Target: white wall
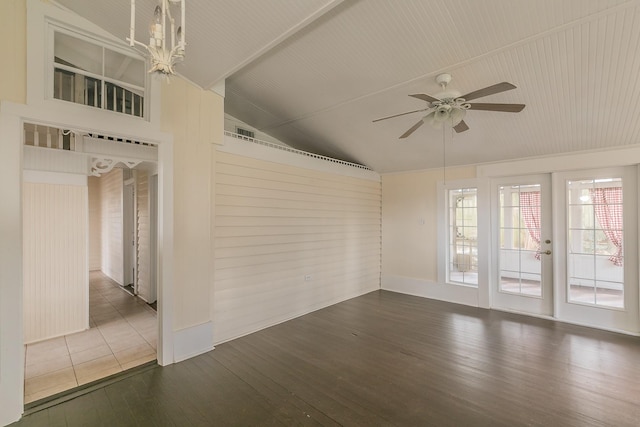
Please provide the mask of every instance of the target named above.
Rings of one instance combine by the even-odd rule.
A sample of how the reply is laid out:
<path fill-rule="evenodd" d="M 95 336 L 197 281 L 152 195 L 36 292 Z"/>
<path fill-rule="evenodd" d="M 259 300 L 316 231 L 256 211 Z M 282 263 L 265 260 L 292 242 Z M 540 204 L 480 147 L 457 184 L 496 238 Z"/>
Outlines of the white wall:
<path fill-rule="evenodd" d="M 102 222 L 101 194 L 99 177 L 88 177 L 88 194 L 89 216 L 89 270 L 101 270 L 102 266 L 102 234 L 101 230 Z"/>
<path fill-rule="evenodd" d="M 21 162 L 22 144 L 19 118 L 3 112 L 0 104 L 0 160 L 2 164 L 0 171 L 0 240 L 0 400 L 2 409 L 0 413 L 0 426 L 18 420 L 23 410 L 24 374 L 23 376 L 24 358 L 22 308 L 22 247 L 22 217 L 21 200 L 22 196 L 21 181 Z M 8 3 L 0 2 L 0 22 L 3 22 L 3 7 Z"/>
<path fill-rule="evenodd" d="M 382 218 L 382 241 L 382 273 L 387 276 L 401 276 L 433 281 L 437 281 L 437 257 L 438 245 L 437 232 L 438 216 L 437 183 L 443 179 L 443 169 L 431 170 L 382 175 Z M 446 176 L 447 180 L 465 179 L 475 177 L 475 167 L 447 169 Z"/>
<path fill-rule="evenodd" d="M 87 228 L 88 208 L 86 178 L 81 176 L 86 185 L 66 185 L 24 182 L 23 187 L 23 262 L 24 334 L 25 344 L 83 330 L 88 328 L 88 311 Z"/>
<path fill-rule="evenodd" d="M 6 100 L 19 103 L 24 103 L 26 98 L 26 62 L 25 58 L 26 46 L 26 0 L 2 0 L 0 3 L 0 52 L 2 52 L 3 62 L 12 65 L 3 69 L 0 81 L 0 99 Z"/>
<path fill-rule="evenodd" d="M 104 274 L 108 276 L 119 284 L 123 286 L 123 200 L 123 178 L 122 169 L 115 168 L 110 172 L 100 177 L 101 209 L 101 219 L 102 223 L 101 230 L 101 236 L 102 246 L 101 250 L 102 258 L 102 270 Z"/>
<path fill-rule="evenodd" d="M 174 250 L 170 255 L 160 246 L 160 252 L 170 263 L 175 281 L 171 310 L 174 315 L 171 325 L 175 337 L 174 360 L 182 360 L 213 348 L 211 317 L 212 264 L 213 260 L 211 234 L 213 201 L 212 180 L 215 157 L 214 144 L 222 144 L 224 99 L 211 91 L 205 91 L 177 77 L 162 85 L 162 130 L 171 133 L 174 138 L 173 148 L 170 154 L 175 172 L 173 176 L 173 199 L 160 201 L 170 203 L 174 218 L 172 225 Z M 163 297 L 160 293 L 159 298 L 161 314 Z M 168 206 L 164 205 L 162 211 L 167 212 Z M 160 173 L 165 170 L 160 166 Z M 162 321 L 167 320 L 163 314 Z"/>
<path fill-rule="evenodd" d="M 215 279 L 213 298 L 214 342 L 226 341 L 358 295 L 379 289 L 381 242 L 380 238 L 381 212 L 381 191 L 379 179 L 364 179 L 253 158 L 222 151 L 233 148 L 224 147 L 217 153 L 215 171 Z M 274 150 L 262 147 L 252 147 L 254 152 Z M 287 156 L 276 154 L 283 160 Z M 323 160 L 314 160 L 321 165 Z"/>
<path fill-rule="evenodd" d="M 438 197 L 439 191 L 438 186 L 443 180 L 450 181 L 475 177 L 475 167 L 447 168 L 445 176 L 442 169 L 436 169 L 382 175 L 382 274 L 381 285 L 384 289 L 432 298 L 458 302 L 473 305 L 479 305 L 478 292 L 476 288 L 446 285 L 438 282 L 438 253 L 439 245 L 438 224 L 439 208 Z"/>

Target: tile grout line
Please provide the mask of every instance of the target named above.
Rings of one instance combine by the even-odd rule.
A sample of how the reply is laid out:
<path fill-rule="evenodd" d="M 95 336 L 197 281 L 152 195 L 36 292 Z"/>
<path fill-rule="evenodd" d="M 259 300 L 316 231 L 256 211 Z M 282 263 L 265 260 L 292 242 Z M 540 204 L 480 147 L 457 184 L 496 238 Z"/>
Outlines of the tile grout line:
<path fill-rule="evenodd" d="M 72 356 L 71 358 L 71 353 L 67 339 L 67 335 L 64 336 L 65 343 L 65 347 L 66 345 L 68 355 L 74 375 L 76 386 L 80 385 L 79 384 L 78 378 L 75 365 Z"/>
<path fill-rule="evenodd" d="M 91 291 L 89 297 L 89 304 L 91 309 L 92 301 L 96 304 L 107 303 L 116 316 L 118 320 L 124 320 L 144 345 L 151 349 L 155 357 L 157 350 L 145 337 L 136 326 L 127 319 L 122 310 L 118 308 L 118 302 L 116 298 L 110 299 L 108 290 L 115 290 L 117 287 L 113 285 L 108 277 L 102 275 L 103 277 L 95 281 L 96 285 L 91 288 L 99 298 L 91 298 Z M 78 334 L 87 332 L 94 328 L 97 329 L 103 342 L 109 350 L 110 354 L 116 362 L 118 368 L 118 372 L 125 372 L 123 364 L 118 358 L 114 349 L 107 339 L 101 328 L 91 315 L 90 309 L 89 318 L 89 329 Z M 68 358 L 73 374 L 73 381 L 76 387 L 80 386 L 78 375 L 77 367 L 84 363 L 88 363 L 98 358 L 95 358 L 76 364 L 73 359 L 68 337 L 75 334 L 71 334 L 62 336 L 65 352 L 63 356 Z M 132 307 L 134 310 L 132 314 L 136 315 L 142 313 L 148 314 L 154 321 L 157 325 L 157 319 L 155 313 L 145 305 L 140 304 L 136 299 L 136 304 Z M 28 364 L 28 357 L 29 346 L 25 344 L 24 353 L 24 371 L 26 371 Z M 68 368 L 62 368 L 43 372 L 32 378 L 35 378 L 45 375 L 49 375 Z M 125 364 L 128 365 L 139 360 L 146 359 L 146 356 L 140 356 L 136 353 L 134 358 Z M 25 380 L 24 387 L 26 396 L 27 381 L 33 379 L 31 378 L 27 379 L 25 374 Z M 44 389 L 31 394 L 33 395 L 44 392 Z M 130 348 L 126 347 L 123 351 Z M 90 323 L 94 324 L 93 328 Z M 91 350 L 87 349 L 82 351 Z"/>

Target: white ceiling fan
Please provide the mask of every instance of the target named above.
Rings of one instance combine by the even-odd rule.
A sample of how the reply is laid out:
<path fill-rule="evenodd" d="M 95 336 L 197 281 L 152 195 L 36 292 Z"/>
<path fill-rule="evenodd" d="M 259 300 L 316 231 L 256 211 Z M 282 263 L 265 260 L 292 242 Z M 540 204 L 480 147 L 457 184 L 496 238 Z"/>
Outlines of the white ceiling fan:
<path fill-rule="evenodd" d="M 513 89 L 517 86 L 507 82 L 500 83 L 462 95 L 456 91 L 446 91 L 447 86 L 451 80 L 451 74 L 441 74 L 436 77 L 436 81 L 443 90 L 435 96 L 424 94 L 412 94 L 408 96 L 427 101 L 427 107 L 420 109 L 372 120 L 376 122 L 418 112 L 429 112 L 398 138 L 407 138 L 427 121 L 437 128 L 441 128 L 445 124 L 450 124 L 457 133 L 463 132 L 469 129 L 468 125 L 463 120 L 467 110 L 477 110 L 507 112 L 515 113 L 524 110 L 525 104 L 477 103 L 469 103 L 468 101 Z"/>

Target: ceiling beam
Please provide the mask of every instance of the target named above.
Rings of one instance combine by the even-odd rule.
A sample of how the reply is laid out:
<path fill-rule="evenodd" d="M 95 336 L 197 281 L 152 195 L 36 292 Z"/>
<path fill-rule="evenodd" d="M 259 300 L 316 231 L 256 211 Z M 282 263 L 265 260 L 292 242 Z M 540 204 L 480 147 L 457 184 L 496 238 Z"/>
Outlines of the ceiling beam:
<path fill-rule="evenodd" d="M 217 77 L 204 87 L 206 89 L 211 89 L 217 84 L 248 65 L 255 61 L 275 48 L 283 42 L 298 33 L 311 24 L 319 19 L 344 2 L 344 0 L 330 0 L 323 6 L 271 41 L 225 72 Z"/>

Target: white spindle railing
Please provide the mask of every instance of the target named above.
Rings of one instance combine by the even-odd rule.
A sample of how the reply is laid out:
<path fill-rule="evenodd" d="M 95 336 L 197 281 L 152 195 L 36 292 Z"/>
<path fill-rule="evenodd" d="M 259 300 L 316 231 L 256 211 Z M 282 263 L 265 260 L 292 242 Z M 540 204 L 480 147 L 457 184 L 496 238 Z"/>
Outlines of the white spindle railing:
<path fill-rule="evenodd" d="M 284 145 L 274 143 L 253 138 L 228 131 L 224 131 L 225 135 L 235 138 L 272 148 L 297 154 L 334 163 L 336 163 L 347 166 L 367 170 L 371 170 L 368 166 L 337 159 L 300 150 Z"/>
<path fill-rule="evenodd" d="M 138 117 L 143 117 L 143 108 L 144 98 L 142 94 L 145 89 L 121 82 L 111 81 L 98 75 L 94 75 L 89 73 L 83 74 L 71 67 L 56 63 L 54 82 L 54 98 L 79 103 L 85 105 L 122 113 Z"/>

